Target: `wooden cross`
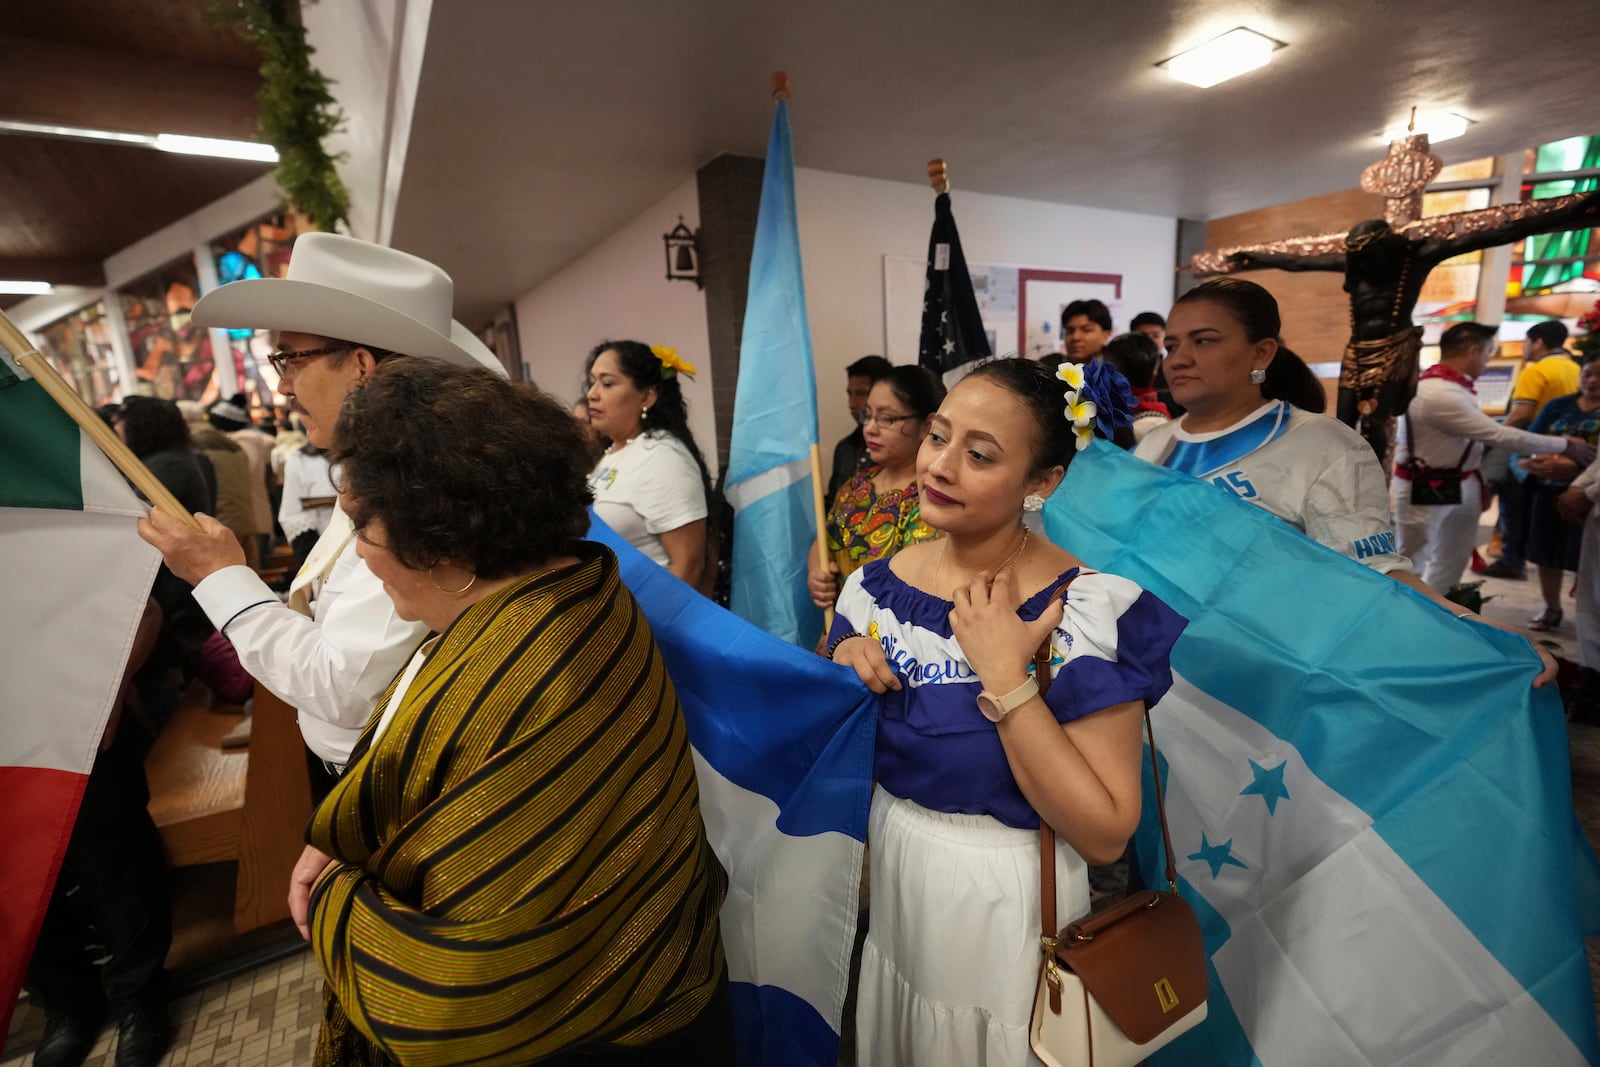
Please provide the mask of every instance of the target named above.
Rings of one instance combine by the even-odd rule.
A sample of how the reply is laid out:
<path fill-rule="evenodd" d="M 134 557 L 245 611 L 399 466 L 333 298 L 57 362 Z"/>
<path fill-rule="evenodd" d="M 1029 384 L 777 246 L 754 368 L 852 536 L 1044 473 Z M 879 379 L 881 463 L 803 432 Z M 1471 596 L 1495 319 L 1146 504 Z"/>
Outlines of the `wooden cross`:
<path fill-rule="evenodd" d="M 1346 232 L 1315 235 L 1200 253 L 1192 258 L 1188 269 L 1200 276 L 1264 269 L 1343 272 L 1350 300 L 1351 334 L 1342 362 L 1337 413 L 1341 420 L 1357 428 L 1389 469 L 1393 423 L 1415 394 L 1422 332 L 1411 319 L 1426 276 L 1436 265 L 1452 257 L 1540 234 L 1594 226 L 1600 219 L 1600 191 L 1421 218 L 1422 192 L 1443 167 L 1424 134 L 1411 134 L 1390 143 L 1388 155 L 1362 172 L 1361 188 L 1385 196 L 1385 219 L 1360 222 Z"/>

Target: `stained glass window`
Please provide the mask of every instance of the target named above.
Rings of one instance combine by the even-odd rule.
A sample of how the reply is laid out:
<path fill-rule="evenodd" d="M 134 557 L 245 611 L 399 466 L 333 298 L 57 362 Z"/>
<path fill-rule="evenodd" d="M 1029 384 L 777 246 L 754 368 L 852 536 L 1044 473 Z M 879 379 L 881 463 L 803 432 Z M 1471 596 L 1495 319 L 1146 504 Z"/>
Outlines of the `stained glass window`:
<path fill-rule="evenodd" d="M 103 303 L 97 303 L 54 321 L 39 331 L 42 339 L 41 351 L 87 403 L 96 406 L 120 400 L 128 390 L 121 378 L 121 370 L 114 354 Z"/>
<path fill-rule="evenodd" d="M 226 284 L 240 280 L 267 277 L 282 277 L 286 274 L 293 240 L 309 228 L 304 218 L 283 210 L 212 243 L 211 250 L 216 260 L 219 283 Z M 227 331 L 240 382 L 252 412 L 258 417 L 271 413 L 275 403 L 278 378 L 266 358 L 271 350 L 270 333 L 264 330 L 235 329 Z"/>
<path fill-rule="evenodd" d="M 197 273 L 192 256 L 185 255 L 117 290 L 132 347 L 136 391 L 167 399 L 196 401 L 206 406 L 221 396 L 208 331 L 191 323 L 190 312 L 198 297 Z"/>
<path fill-rule="evenodd" d="M 1593 304 L 1592 295 L 1600 291 L 1600 228 L 1532 236 L 1515 247 L 1507 294 L 1511 301 L 1507 311 L 1524 319 L 1574 318 Z M 1600 169 L 1600 135 L 1568 138 L 1528 150 L 1525 159 L 1524 200 L 1548 199 L 1600 189 L 1600 178 L 1572 173 Z M 1589 294 L 1588 299 L 1580 299 L 1578 294 Z"/>

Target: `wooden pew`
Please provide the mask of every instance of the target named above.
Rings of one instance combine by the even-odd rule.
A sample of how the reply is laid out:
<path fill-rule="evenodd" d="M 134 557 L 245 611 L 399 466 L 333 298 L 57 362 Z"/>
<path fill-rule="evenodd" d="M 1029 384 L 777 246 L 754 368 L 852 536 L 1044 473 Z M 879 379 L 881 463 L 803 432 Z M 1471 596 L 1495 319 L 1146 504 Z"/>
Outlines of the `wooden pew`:
<path fill-rule="evenodd" d="M 287 917 L 288 876 L 303 847 L 303 835 L 310 811 L 309 785 L 302 740 L 292 710 L 257 683 L 248 748 L 224 750 L 220 741 L 245 718 L 240 713 L 207 709 L 202 687 L 194 686 L 145 759 L 151 797 L 149 808 L 172 866 L 237 860 L 238 864 L 234 912 L 234 928 L 241 933 Z"/>

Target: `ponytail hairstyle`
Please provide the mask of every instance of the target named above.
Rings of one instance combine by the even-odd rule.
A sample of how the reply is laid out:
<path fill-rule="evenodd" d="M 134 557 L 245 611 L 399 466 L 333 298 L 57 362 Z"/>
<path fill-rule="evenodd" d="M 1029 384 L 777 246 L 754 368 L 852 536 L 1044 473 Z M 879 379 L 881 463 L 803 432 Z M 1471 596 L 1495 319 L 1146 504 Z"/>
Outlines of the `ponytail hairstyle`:
<path fill-rule="evenodd" d="M 709 507 L 713 499 L 707 464 L 690 431 L 687 420 L 687 410 L 676 367 L 669 367 L 645 344 L 635 341 L 604 341 L 591 350 L 585 362 L 585 376 L 589 375 L 596 359 L 608 349 L 616 354 L 619 367 L 639 391 L 656 389 L 656 400 L 643 415 L 641 425 L 643 432 L 662 431 L 674 436 L 685 445 L 700 471 L 705 499 Z"/>
<path fill-rule="evenodd" d="M 1266 369 L 1266 378 L 1261 388 L 1263 399 L 1284 401 L 1304 410 L 1320 413 L 1326 408 L 1326 395 L 1321 383 L 1302 359 L 1281 340 L 1281 316 L 1277 302 L 1270 292 L 1259 284 L 1238 277 L 1217 277 L 1202 283 L 1180 295 L 1175 304 L 1208 302 L 1220 305 L 1241 325 L 1250 344 L 1269 339 L 1276 341 L 1277 353 Z"/>

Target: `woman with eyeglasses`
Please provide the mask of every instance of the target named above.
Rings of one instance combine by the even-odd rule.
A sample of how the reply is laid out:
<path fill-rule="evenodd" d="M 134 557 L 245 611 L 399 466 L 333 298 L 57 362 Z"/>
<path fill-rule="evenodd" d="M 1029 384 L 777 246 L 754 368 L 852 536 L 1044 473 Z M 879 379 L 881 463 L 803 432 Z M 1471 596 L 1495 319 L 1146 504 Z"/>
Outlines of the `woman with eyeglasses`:
<path fill-rule="evenodd" d="M 873 385 L 863 415 L 863 428 L 869 462 L 839 489 L 828 513 L 826 554 L 819 542 L 814 544 L 808 560 L 808 589 L 815 605 L 831 609 L 837 596 L 841 580 L 869 562 L 891 556 L 906 545 L 934 539 L 939 533 L 921 520 L 916 473 L 916 456 L 930 419 L 947 393 L 937 376 L 921 366 L 899 366 Z"/>

